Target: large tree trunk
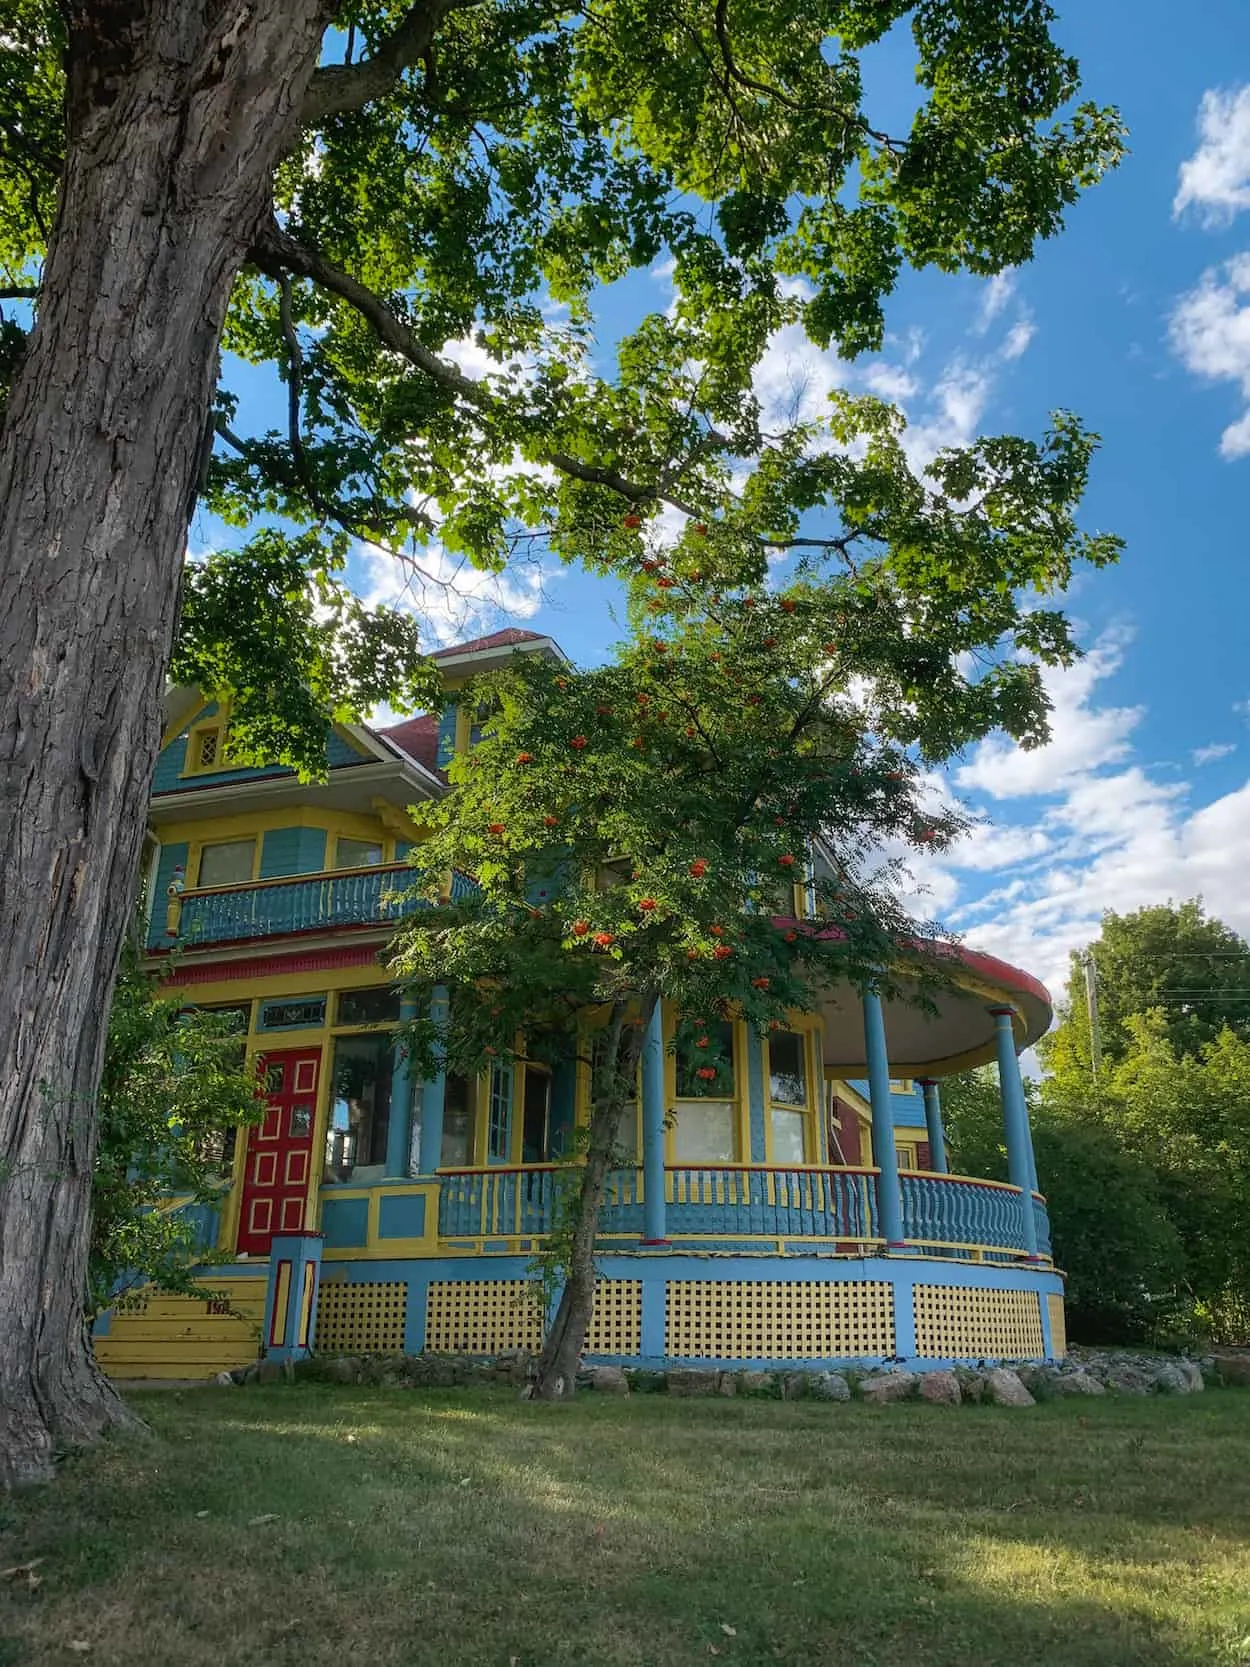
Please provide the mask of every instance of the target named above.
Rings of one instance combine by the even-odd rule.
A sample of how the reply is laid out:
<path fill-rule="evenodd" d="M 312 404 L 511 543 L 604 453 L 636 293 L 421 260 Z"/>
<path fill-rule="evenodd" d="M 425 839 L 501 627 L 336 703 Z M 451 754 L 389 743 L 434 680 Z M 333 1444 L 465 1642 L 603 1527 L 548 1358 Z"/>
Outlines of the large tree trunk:
<path fill-rule="evenodd" d="M 592 1102 L 587 1155 L 578 1196 L 576 1217 L 560 1300 L 546 1338 L 532 1392 L 535 1399 L 556 1400 L 572 1397 L 587 1331 L 592 1317 L 597 1278 L 594 1252 L 606 1182 L 616 1148 L 622 1115 L 635 1083 L 642 1043 L 656 997 L 645 999 L 640 1017 L 627 1024 L 623 1008 L 618 1008 L 612 1018 L 614 1067 L 612 1092 Z"/>
<path fill-rule="evenodd" d="M 231 283 L 268 206 L 271 171 L 292 132 L 331 5 L 322 0 L 81 0 L 71 9 L 65 169 L 34 334 L 0 433 L 0 1004 L 0 1486 L 47 1476 L 55 1447 L 86 1441 L 130 1416 L 94 1368 L 83 1320 L 96 1093 L 111 989 L 132 894 L 161 722 L 161 698 L 175 624 L 186 528 L 210 406 L 219 339 Z"/>

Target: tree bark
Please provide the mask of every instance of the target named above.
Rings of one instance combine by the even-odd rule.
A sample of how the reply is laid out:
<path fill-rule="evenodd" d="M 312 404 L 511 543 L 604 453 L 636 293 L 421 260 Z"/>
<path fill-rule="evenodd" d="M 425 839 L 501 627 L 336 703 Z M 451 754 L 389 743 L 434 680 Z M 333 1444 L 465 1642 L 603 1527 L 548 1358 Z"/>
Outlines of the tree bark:
<path fill-rule="evenodd" d="M 551 1400 L 568 1399 L 575 1393 L 576 1377 L 593 1311 L 597 1277 L 594 1253 L 606 1183 L 630 1086 L 636 1083 L 642 1041 L 657 997 L 646 997 L 639 1018 L 628 1024 L 621 1006 L 613 1015 L 614 1049 L 613 1091 L 602 1102 L 592 1101 L 588 1150 L 581 1183 L 565 1281 L 555 1315 L 546 1338 L 532 1392 L 534 1399 Z"/>
<path fill-rule="evenodd" d="M 331 8 L 329 0 L 77 0 L 70 8 L 66 160 L 33 338 L 11 394 L 0 442 L 0 943 L 0 1487 L 48 1476 L 56 1448 L 82 1443 L 132 1417 L 94 1367 L 83 1318 L 97 1089 L 109 1001 L 128 914 L 162 723 L 162 691 L 176 620 L 180 576 L 228 293 L 245 251 L 268 210 L 273 164 L 290 142 Z"/>

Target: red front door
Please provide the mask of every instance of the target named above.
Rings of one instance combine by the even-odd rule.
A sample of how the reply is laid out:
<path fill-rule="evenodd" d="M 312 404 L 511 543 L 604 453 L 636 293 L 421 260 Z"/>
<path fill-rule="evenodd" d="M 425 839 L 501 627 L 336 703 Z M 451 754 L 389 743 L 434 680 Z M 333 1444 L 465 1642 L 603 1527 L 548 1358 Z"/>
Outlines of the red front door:
<path fill-rule="evenodd" d="M 302 1230 L 312 1164 L 312 1150 L 320 1059 L 320 1049 L 268 1052 L 260 1061 L 268 1108 L 263 1122 L 249 1129 L 237 1245 L 239 1253 L 268 1256 L 273 1234 Z"/>

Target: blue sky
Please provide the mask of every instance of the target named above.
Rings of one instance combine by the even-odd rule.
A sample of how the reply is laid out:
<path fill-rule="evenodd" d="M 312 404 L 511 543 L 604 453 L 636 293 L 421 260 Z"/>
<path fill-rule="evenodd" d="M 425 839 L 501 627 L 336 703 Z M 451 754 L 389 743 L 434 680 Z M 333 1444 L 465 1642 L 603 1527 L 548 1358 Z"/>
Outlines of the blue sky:
<path fill-rule="evenodd" d="M 1042 246 L 1031 267 L 989 283 L 930 274 L 910 276 L 890 306 L 887 352 L 848 374 L 905 407 L 920 453 L 985 432 L 1039 433 L 1051 408 L 1070 407 L 1104 437 L 1083 519 L 1088 527 L 1118 532 L 1128 544 L 1119 568 L 1079 579 L 1067 603 L 1089 654 L 1075 670 L 1052 678 L 1053 743 L 1028 755 L 993 739 L 952 765 L 944 786 L 986 819 L 954 853 L 915 864 L 921 906 L 978 945 L 1028 967 L 1056 988 L 1065 976 L 1067 951 L 1094 936 L 1100 912 L 1202 893 L 1211 910 L 1246 934 L 1250 927 L 1250 653 L 1247 648 L 1250 487 L 1250 4 L 1245 0 L 1206 0 L 1183 17 L 1174 0 L 1087 0 L 1060 6 L 1059 39 L 1080 58 L 1088 96 L 1120 105 L 1131 131 L 1131 153 L 1118 172 L 1077 206 L 1062 237 Z M 551 632 L 576 659 L 600 659 L 616 638 L 612 587 L 570 570 L 480 583 L 476 599 L 450 619 L 435 595 L 422 605 L 445 640 L 510 621 Z M 848 372 L 784 338 L 774 343 L 762 376 L 777 398 L 819 402 Z M 663 274 L 639 275 L 604 297 L 600 315 L 605 339 L 665 301 Z M 394 576 L 366 557 L 354 569 L 361 590 L 380 597 L 396 594 Z M 256 409 L 249 428 L 281 418 Z"/>

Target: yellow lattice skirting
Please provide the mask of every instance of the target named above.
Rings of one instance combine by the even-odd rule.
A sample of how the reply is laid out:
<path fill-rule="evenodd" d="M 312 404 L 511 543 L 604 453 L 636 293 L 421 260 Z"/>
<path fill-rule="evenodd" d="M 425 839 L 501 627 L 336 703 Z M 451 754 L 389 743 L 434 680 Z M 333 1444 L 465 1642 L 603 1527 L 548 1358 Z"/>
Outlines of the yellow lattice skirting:
<path fill-rule="evenodd" d="M 425 1347 L 431 1351 L 463 1353 L 486 1356 L 513 1349 L 540 1350 L 544 1338 L 540 1287 L 528 1279 L 485 1281 L 434 1281 L 429 1285 Z M 641 1282 L 634 1280 L 600 1280 L 585 1347 L 588 1355 L 636 1355 L 641 1349 Z"/>
<path fill-rule="evenodd" d="M 1049 1292 L 1045 1297 L 1050 1330 L 1052 1356 L 1058 1360 L 1066 1356 L 1066 1322 L 1063 1296 Z"/>
<path fill-rule="evenodd" d="M 1027 1359 L 1040 1357 L 1044 1351 L 1039 1294 L 1034 1291 L 1017 1291 L 977 1287 L 918 1285 L 914 1287 L 916 1356 L 931 1359 Z"/>
<path fill-rule="evenodd" d="M 893 1288 L 884 1282 L 774 1281 L 680 1281 L 667 1284 L 665 1351 L 670 1358 L 720 1360 L 787 1360 L 888 1357 L 895 1352 Z"/>
<path fill-rule="evenodd" d="M 327 1281 L 322 1284 L 319 1297 L 314 1346 L 319 1353 L 394 1353 L 403 1351 L 408 1293 L 407 1282 L 351 1282 Z"/>

